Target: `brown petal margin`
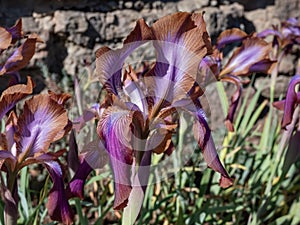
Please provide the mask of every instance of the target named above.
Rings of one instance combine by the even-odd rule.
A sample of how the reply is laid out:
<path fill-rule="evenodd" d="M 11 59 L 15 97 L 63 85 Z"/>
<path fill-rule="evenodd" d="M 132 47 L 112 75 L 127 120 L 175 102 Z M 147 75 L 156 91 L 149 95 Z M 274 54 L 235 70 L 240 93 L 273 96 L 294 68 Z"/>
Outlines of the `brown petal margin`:
<path fill-rule="evenodd" d="M 27 84 L 19 84 L 12 86 L 11 86 L 5 90 L 3 92 L 0 99 L 0 119 L 16 105 L 18 101 L 19 101 L 32 93 L 34 85 L 32 80 L 28 75 L 27 80 Z"/>
<path fill-rule="evenodd" d="M 40 94 L 26 101 L 23 112 L 19 118 L 17 126 L 17 131 L 15 137 L 17 145 L 16 144 L 18 153 L 22 153 L 19 157 L 20 162 L 26 158 L 33 155 L 38 152 L 43 151 L 47 151 L 51 142 L 55 141 L 57 134 L 61 132 L 66 127 L 68 123 L 68 119 L 66 110 L 59 104 L 50 98 L 49 95 L 44 94 Z"/>
<path fill-rule="evenodd" d="M 28 64 L 30 60 L 33 56 L 35 52 L 35 45 L 37 41 L 37 38 L 28 38 L 19 48 L 14 51 L 14 52 L 7 60 L 0 71 L 0 75 L 2 75 L 6 73 L 9 73 L 17 71 L 23 68 Z"/>

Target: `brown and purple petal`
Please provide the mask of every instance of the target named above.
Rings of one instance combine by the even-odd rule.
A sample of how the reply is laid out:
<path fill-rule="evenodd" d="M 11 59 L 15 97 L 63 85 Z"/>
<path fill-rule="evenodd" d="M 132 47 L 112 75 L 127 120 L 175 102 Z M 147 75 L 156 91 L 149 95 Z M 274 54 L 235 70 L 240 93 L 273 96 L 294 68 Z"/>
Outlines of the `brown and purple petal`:
<path fill-rule="evenodd" d="M 217 48 L 220 49 L 224 47 L 225 45 L 230 44 L 232 43 L 241 41 L 248 37 L 247 33 L 237 28 L 231 28 L 233 29 L 228 29 L 224 31 L 218 36 L 217 43 Z"/>
<path fill-rule="evenodd" d="M 74 215 L 70 206 L 65 192 L 63 180 L 63 176 L 62 171 L 60 165 L 56 162 L 54 161 L 50 162 L 45 162 L 46 167 L 50 175 L 53 182 L 53 186 L 49 193 L 49 195 L 47 205 L 48 212 L 52 220 L 60 221 L 64 224 L 72 224 Z"/>
<path fill-rule="evenodd" d="M 56 140 L 57 134 L 64 130 L 68 123 L 68 119 L 66 110 L 59 104 L 49 97 L 49 95 L 43 94 L 35 96 L 25 102 L 25 104 L 23 112 L 19 118 L 17 126 L 17 130 L 15 138 L 17 145 L 17 150 L 19 154 L 19 160 L 23 160 L 27 157 L 32 156 L 36 153 L 40 151 L 47 151 L 50 143 Z"/>
<path fill-rule="evenodd" d="M 252 66 L 267 59 L 269 59 L 269 55 L 271 51 L 272 47 L 271 44 L 268 43 L 262 39 L 256 37 L 252 37 L 244 40 L 242 46 L 235 50 L 235 51 L 230 59 L 221 72 L 219 76 L 222 77 L 223 75 L 230 74 L 238 76 L 241 75 L 246 75 L 253 71 L 249 70 Z"/>
<path fill-rule="evenodd" d="M 28 38 L 20 47 L 15 50 L 13 54 L 9 57 L 3 66 L 0 71 L 0 75 L 2 75 L 6 73 L 10 73 L 15 72 L 25 67 L 33 56 L 35 52 L 35 46 L 38 39 L 37 37 L 33 38 Z"/>
<path fill-rule="evenodd" d="M 11 27 L 6 29 L 10 34 L 11 32 L 12 38 L 12 43 L 16 43 L 15 42 L 23 37 L 22 26 L 22 19 L 18 19 L 14 26 Z"/>
<path fill-rule="evenodd" d="M 111 106 L 106 109 L 103 113 L 99 121 L 97 129 L 100 138 L 104 140 L 105 148 L 108 152 L 111 164 L 112 169 L 114 174 L 115 194 L 114 209 L 122 209 L 127 205 L 129 196 L 132 188 L 131 185 L 131 166 L 133 162 L 133 152 L 131 144 L 132 134 L 131 128 L 133 117 L 134 112 L 129 110 L 123 109 L 117 106 Z"/>
<path fill-rule="evenodd" d="M 5 28 L 1 27 L 0 28 L 0 51 L 8 48 L 10 45 L 12 41 L 12 37 L 11 33 L 6 30 Z"/>
<path fill-rule="evenodd" d="M 96 73 L 99 78 L 100 82 L 105 86 L 106 90 L 112 93 L 118 97 L 120 91 L 122 91 L 122 70 L 125 59 L 133 52 L 136 48 L 145 43 L 146 40 L 152 39 L 152 35 L 150 29 L 143 19 L 138 20 L 134 29 L 129 35 L 124 42 L 123 48 L 119 49 L 113 50 L 105 46 L 99 49 L 96 53 Z"/>
<path fill-rule="evenodd" d="M 206 30 L 206 26 L 202 14 L 194 13 L 179 12 L 162 18 L 155 22 L 151 28 L 155 37 L 153 44 L 157 52 L 156 65 L 145 75 L 149 77 L 148 83 L 149 95 L 155 96 L 154 104 L 156 104 L 154 111 L 164 107 L 166 102 L 172 102 L 180 99 L 186 97 L 189 91 L 193 87 L 197 74 L 199 65 L 204 56 L 212 53 L 212 49 L 209 37 Z"/>
<path fill-rule="evenodd" d="M 29 77 L 27 77 L 27 84 L 20 84 L 14 85 L 9 87 L 5 90 L 3 92 L 0 99 L 0 119 L 2 119 L 6 113 L 7 113 L 22 99 L 26 97 L 32 93 L 34 84 L 33 83 L 31 78 Z"/>
<path fill-rule="evenodd" d="M 291 80 L 289 84 L 288 89 L 286 95 L 286 99 L 283 101 L 275 102 L 274 101 L 273 106 L 279 109 L 282 109 L 284 106 L 284 112 L 281 124 L 281 127 L 284 128 L 289 124 L 291 123 L 294 110 L 297 105 L 300 104 L 300 94 L 298 93 L 296 93 L 295 88 L 300 82 L 300 75 L 295 75 Z"/>
<path fill-rule="evenodd" d="M 218 155 L 216 150 L 214 142 L 212 138 L 210 128 L 209 128 L 205 118 L 204 113 L 200 108 L 196 113 L 195 115 L 196 119 L 193 129 L 195 138 L 198 142 L 199 147 L 201 148 L 204 159 L 209 167 L 215 171 L 221 174 L 220 185 L 221 187 L 226 188 L 232 185 L 233 181 L 228 174 L 226 170 L 222 164 L 221 163 Z"/>

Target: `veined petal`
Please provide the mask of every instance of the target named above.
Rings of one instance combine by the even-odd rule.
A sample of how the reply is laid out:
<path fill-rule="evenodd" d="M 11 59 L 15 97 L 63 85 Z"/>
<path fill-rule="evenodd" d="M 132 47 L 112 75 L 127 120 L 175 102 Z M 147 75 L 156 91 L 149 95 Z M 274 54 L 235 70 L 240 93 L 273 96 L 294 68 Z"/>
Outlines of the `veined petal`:
<path fill-rule="evenodd" d="M 51 162 L 45 162 L 46 167 L 48 170 L 50 175 L 53 182 L 53 186 L 49 194 L 47 205 L 48 212 L 52 220 L 60 221 L 64 223 L 65 224 L 72 224 L 73 220 L 73 213 L 67 199 L 65 191 L 64 186 L 61 167 L 60 166 L 57 162 L 53 161 Z"/>
<path fill-rule="evenodd" d="M 68 119 L 66 111 L 62 106 L 53 100 L 47 95 L 43 94 L 35 96 L 25 102 L 24 110 L 18 121 L 17 127 L 17 131 L 15 137 L 17 145 L 17 150 L 19 154 L 19 160 L 23 160 L 27 157 L 31 156 L 37 152 L 42 151 L 47 151 L 50 143 L 54 141 L 58 133 L 64 129 L 68 123 Z"/>
<path fill-rule="evenodd" d="M 243 45 L 235 51 L 229 61 L 224 68 L 220 73 L 220 77 L 226 74 L 241 75 L 245 75 L 252 71 L 250 71 L 251 66 L 252 66 L 257 63 L 269 58 L 269 53 L 271 52 L 272 46 L 262 39 L 256 37 L 253 37 L 246 39 L 243 41 Z"/>
<path fill-rule="evenodd" d="M 133 114 L 133 111 L 126 110 L 121 108 L 117 106 L 111 106 L 106 109 L 103 113 L 100 119 L 98 124 L 97 131 L 99 135 L 104 141 L 106 150 L 108 151 L 111 164 L 114 175 L 115 190 L 115 194 L 114 209 L 120 209 L 124 208 L 127 204 L 130 193 L 132 188 L 130 179 L 131 175 L 131 166 L 133 162 L 133 152 L 131 144 L 132 133 L 131 128 Z"/>
<path fill-rule="evenodd" d="M 33 83 L 31 78 L 29 77 L 27 77 L 27 84 L 19 84 L 8 87 L 2 94 L 0 100 L 0 120 L 2 119 L 4 115 L 12 109 L 17 103 L 19 101 L 27 96 L 32 93 L 33 89 Z"/>
<path fill-rule="evenodd" d="M 271 35 L 276 36 L 280 39 L 283 39 L 283 35 L 277 30 L 273 29 L 267 29 L 265 30 L 264 30 L 257 34 L 257 37 L 262 38 L 264 38 Z"/>
<path fill-rule="evenodd" d="M 199 147 L 201 148 L 204 159 L 209 167 L 215 171 L 221 174 L 220 185 L 221 187 L 225 188 L 231 186 L 233 182 L 232 180 L 225 169 L 221 163 L 215 147 L 214 142 L 212 138 L 210 128 L 209 128 L 204 116 L 204 112 L 200 109 L 199 109 L 196 114 L 196 121 L 195 121 L 193 129 L 195 137 L 198 142 Z"/>
<path fill-rule="evenodd" d="M 219 49 L 223 48 L 226 44 L 235 43 L 233 42 L 241 41 L 249 36 L 243 31 L 237 28 L 231 28 L 233 29 L 228 29 L 224 31 L 218 36 L 217 43 L 217 48 Z"/>
<path fill-rule="evenodd" d="M 156 63 L 153 69 L 148 72 L 146 76 L 160 78 L 160 79 L 149 80 L 148 85 L 150 95 L 159 96 L 154 103 L 161 106 L 165 100 L 171 102 L 185 97 L 194 84 L 197 74 L 199 64 L 205 55 L 212 52 L 212 49 L 209 36 L 208 36 L 202 14 L 194 13 L 193 14 L 180 12 L 162 18 L 155 22 L 151 28 L 155 36 L 155 40 L 153 44 L 157 52 L 157 56 Z"/>
<path fill-rule="evenodd" d="M 51 99 L 52 99 L 57 102 L 57 103 L 61 105 L 65 105 L 68 100 L 72 97 L 70 94 L 66 93 L 57 94 L 50 90 L 49 89 L 48 93 Z"/>
<path fill-rule="evenodd" d="M 105 86 L 106 90 L 118 96 L 120 91 L 122 90 L 122 69 L 124 62 L 128 55 L 138 47 L 143 44 L 148 40 L 152 38 L 152 34 L 150 29 L 143 19 L 138 20 L 134 29 L 129 35 L 124 42 L 124 46 L 120 49 L 112 50 L 107 47 L 103 47 L 99 49 L 96 53 L 96 73 L 99 78 L 101 83 Z"/>
<path fill-rule="evenodd" d="M 36 38 L 28 38 L 19 48 L 14 51 L 14 52 L 7 60 L 0 71 L 0 75 L 2 75 L 6 73 L 14 72 L 19 70 L 26 66 L 29 62 L 30 60 L 33 56 L 35 52 L 35 45 L 38 39 Z"/>
<path fill-rule="evenodd" d="M 12 36 L 5 28 L 1 27 L 0 28 L 0 50 L 2 50 L 7 49 L 10 45 L 12 41 Z M 1 73 L 0 75 L 2 75 Z"/>

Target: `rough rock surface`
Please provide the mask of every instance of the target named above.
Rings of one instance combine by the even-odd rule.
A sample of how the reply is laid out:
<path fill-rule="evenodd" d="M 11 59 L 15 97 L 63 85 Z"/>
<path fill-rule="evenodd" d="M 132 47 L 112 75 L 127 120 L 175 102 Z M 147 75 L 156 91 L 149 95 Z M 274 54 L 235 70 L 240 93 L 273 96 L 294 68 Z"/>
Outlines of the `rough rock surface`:
<path fill-rule="evenodd" d="M 62 74 L 63 69 L 66 74 L 73 75 L 81 71 L 86 62 L 90 62 L 94 60 L 94 54 L 97 48 L 104 45 L 108 45 L 111 47 L 117 47 L 134 26 L 136 19 L 143 17 L 150 24 L 160 17 L 178 11 L 205 11 L 205 18 L 207 22 L 208 29 L 213 41 L 222 30 L 233 27 L 238 27 L 243 29 L 250 33 L 254 31 L 260 31 L 268 27 L 273 24 L 278 24 L 279 19 L 285 19 L 291 16 L 299 16 L 300 8 L 300 0 L 276 1 L 272 0 L 254 1 L 245 0 L 233 1 L 226 1 L 222 0 L 214 1 L 203 0 L 159 1 L 120 1 L 70 0 L 59 1 L 31 0 L 21 3 L 17 0 L 12 0 L 8 1 L 1 1 L 0 6 L 0 17 L 1 25 L 11 26 L 17 18 L 23 17 L 24 32 L 35 32 L 39 33 L 45 43 L 38 46 L 38 52 L 35 57 L 34 65 L 39 60 L 48 67 L 50 73 Z M 136 60 L 142 60 L 141 55 L 145 49 L 141 49 L 136 55 Z"/>
<path fill-rule="evenodd" d="M 30 64 L 31 73 L 49 74 L 56 82 L 63 82 L 64 75 L 72 76 L 84 73 L 84 65 L 95 60 L 95 50 L 104 45 L 115 48 L 121 45 L 123 39 L 127 36 L 134 26 L 136 20 L 143 17 L 149 25 L 162 16 L 179 11 L 201 12 L 205 10 L 205 18 L 213 43 L 219 33 L 227 28 L 238 27 L 249 33 L 262 30 L 274 24 L 279 24 L 279 21 L 291 17 L 300 16 L 300 0 L 240 0 L 236 1 L 226 0 L 164 0 L 154 1 L 146 0 L 131 1 L 123 0 L 119 1 L 75 0 L 56 0 L 52 1 L 40 0 L 29 0 L 21 2 L 18 0 L 0 1 L 0 25 L 5 26 L 12 26 L 19 17 L 23 17 L 23 25 L 25 33 L 37 32 L 44 41 L 44 45 L 39 43 L 37 52 Z M 141 47 L 131 55 L 130 59 L 136 62 L 153 59 L 154 52 L 145 47 Z M 291 60 L 284 61 L 281 66 L 281 74 L 292 75 L 293 71 L 289 70 L 294 59 L 291 55 Z M 211 97 L 218 98 L 216 91 Z M 268 79 L 263 81 L 268 83 Z"/>

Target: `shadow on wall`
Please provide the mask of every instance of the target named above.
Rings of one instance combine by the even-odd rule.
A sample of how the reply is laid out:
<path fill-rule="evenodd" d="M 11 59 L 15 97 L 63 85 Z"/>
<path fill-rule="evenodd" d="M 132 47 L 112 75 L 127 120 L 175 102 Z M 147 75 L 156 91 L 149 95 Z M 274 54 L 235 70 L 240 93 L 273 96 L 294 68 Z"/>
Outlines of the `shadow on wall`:
<path fill-rule="evenodd" d="M 232 3 L 236 2 L 239 3 L 244 6 L 244 10 L 247 11 L 249 11 L 261 8 L 265 8 L 270 5 L 275 5 L 275 0 L 233 0 L 235 1 L 231 0 L 228 2 Z"/>
<path fill-rule="evenodd" d="M 50 73 L 53 73 L 60 74 L 64 65 L 63 64 L 64 61 L 68 54 L 67 49 L 65 46 L 65 41 L 66 43 L 65 37 L 61 36 L 58 35 L 54 33 L 50 33 L 49 39 L 46 44 L 46 50 L 48 53 L 47 58 L 46 56 L 45 62 Z"/>

